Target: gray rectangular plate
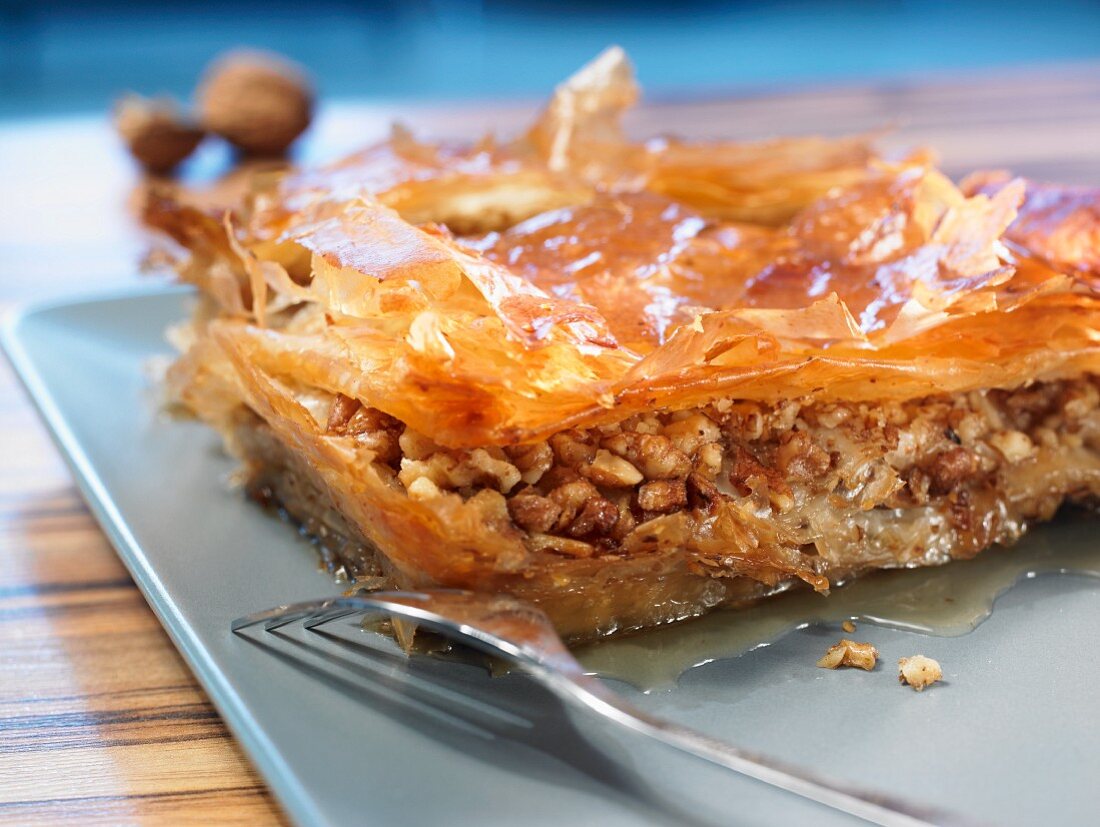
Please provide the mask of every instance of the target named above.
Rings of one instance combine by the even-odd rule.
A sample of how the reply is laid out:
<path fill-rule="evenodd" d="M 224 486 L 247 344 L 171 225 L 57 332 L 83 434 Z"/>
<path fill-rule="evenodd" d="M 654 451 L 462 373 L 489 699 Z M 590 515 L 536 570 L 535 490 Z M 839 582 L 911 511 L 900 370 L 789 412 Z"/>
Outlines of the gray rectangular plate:
<path fill-rule="evenodd" d="M 389 824 L 851 824 L 852 819 L 634 740 L 562 708 L 519 674 L 495 678 L 470 665 L 349 653 L 342 663 L 321 662 L 294 637 L 270 648 L 229 634 L 230 620 L 260 608 L 339 592 L 309 546 L 291 528 L 227 489 L 232 466 L 212 433 L 196 423 L 172 421 L 160 413 L 144 367 L 151 355 L 167 353 L 162 330 L 186 314 L 187 293 L 168 289 L 32 308 L 8 321 L 5 346 L 97 517 L 160 619 L 236 735 L 295 822 L 312 825 Z M 1070 575 L 1027 580 L 1001 598 L 991 619 L 964 637 L 934 638 L 883 628 L 860 627 L 887 659 L 886 671 L 831 673 L 812 665 L 837 632 L 810 626 L 739 658 L 710 663 L 690 671 L 675 688 L 645 694 L 620 686 L 639 705 L 737 743 L 854 782 L 952 809 L 984 823 L 1090 823 L 1100 810 L 1100 720 L 1093 697 L 1100 678 L 1100 581 Z M 946 683 L 920 695 L 901 689 L 889 675 L 891 658 L 920 651 L 936 656 L 945 665 Z M 1088 525 L 1054 524 L 1034 534 L 1048 542 L 1092 543 Z"/>

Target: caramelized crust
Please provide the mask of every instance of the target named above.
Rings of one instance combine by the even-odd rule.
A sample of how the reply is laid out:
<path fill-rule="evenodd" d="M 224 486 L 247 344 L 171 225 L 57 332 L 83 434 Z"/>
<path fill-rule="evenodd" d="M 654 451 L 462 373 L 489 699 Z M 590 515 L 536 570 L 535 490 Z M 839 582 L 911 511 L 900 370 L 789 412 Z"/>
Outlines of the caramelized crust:
<path fill-rule="evenodd" d="M 354 570 L 407 586 L 434 584 L 515 593 L 544 605 L 567 635 L 582 636 L 674 620 L 801 582 L 820 589 L 871 567 L 941 563 L 1017 537 L 1029 520 L 1047 519 L 1063 500 L 1086 501 L 1097 494 L 1096 413 L 1100 355 L 1096 220 L 1100 193 L 980 174 L 958 188 L 920 156 L 880 158 L 866 139 L 788 139 L 759 144 L 628 141 L 617 122 L 637 94 L 625 58 L 613 49 L 561 86 L 528 133 L 508 142 L 423 143 L 406 132 L 322 170 L 297 172 L 258 190 L 231 215 L 213 216 L 166 197 L 150 200 L 145 218 L 185 248 L 179 273 L 203 293 L 198 313 L 172 335 L 182 351 L 168 378 L 172 399 L 220 429 L 249 467 L 252 490 L 281 502 L 315 533 L 341 538 L 336 555 Z"/>

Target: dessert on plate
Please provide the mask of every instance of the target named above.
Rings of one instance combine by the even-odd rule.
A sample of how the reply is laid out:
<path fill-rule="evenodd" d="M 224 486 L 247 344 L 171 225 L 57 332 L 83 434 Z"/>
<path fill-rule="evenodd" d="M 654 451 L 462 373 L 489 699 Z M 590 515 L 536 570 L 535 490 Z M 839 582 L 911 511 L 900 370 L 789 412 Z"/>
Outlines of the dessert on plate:
<path fill-rule="evenodd" d="M 942 564 L 1012 540 L 1067 502 L 1091 503 L 1100 490 L 1100 193 L 1024 181 L 999 172 L 979 173 L 957 185 L 935 169 L 926 153 L 883 158 L 867 138 L 796 138 L 754 143 L 627 139 L 619 120 L 638 95 L 626 57 L 613 48 L 561 85 L 527 132 L 511 139 L 429 143 L 397 127 L 389 139 L 335 163 L 269 180 L 228 214 L 207 213 L 165 195 L 149 199 L 144 219 L 179 243 L 179 275 L 200 294 L 194 316 L 171 332 L 180 354 L 167 375 L 172 400 L 220 430 L 250 492 L 292 514 L 356 579 L 404 588 L 439 586 L 509 593 L 540 605 L 567 637 L 580 638 L 667 623 L 804 584 L 821 592 L 869 569 Z"/>

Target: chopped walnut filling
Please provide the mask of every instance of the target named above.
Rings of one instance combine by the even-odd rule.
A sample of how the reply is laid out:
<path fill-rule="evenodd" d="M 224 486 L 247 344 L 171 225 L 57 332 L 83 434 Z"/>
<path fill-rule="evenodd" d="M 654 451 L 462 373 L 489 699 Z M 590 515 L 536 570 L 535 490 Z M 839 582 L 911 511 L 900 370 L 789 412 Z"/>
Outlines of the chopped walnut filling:
<path fill-rule="evenodd" d="M 538 444 L 460 450 L 444 448 L 382 413 L 342 396 L 333 401 L 326 430 L 335 437 L 351 437 L 417 500 L 457 494 L 467 501 L 483 489 L 502 493 L 512 525 L 530 535 L 532 546 L 576 557 L 620 553 L 624 540 L 658 518 L 681 513 L 702 526 L 723 502 L 735 504 L 779 525 L 793 552 L 831 560 L 843 558 L 854 543 L 866 548 L 866 566 L 944 562 L 951 554 L 967 556 L 997 541 L 1012 541 L 1023 529 L 1023 518 L 1048 518 L 1063 498 L 1057 494 L 1033 494 L 1022 514 L 1009 513 L 995 504 L 1004 495 L 1006 472 L 1031 467 L 1044 474 L 1075 453 L 1100 451 L 1100 380 L 1092 378 L 1036 384 L 1013 391 L 994 390 L 896 403 L 805 404 L 793 400 L 773 406 L 729 399 L 683 412 L 656 411 L 589 429 L 567 429 Z"/>
<path fill-rule="evenodd" d="M 939 663 L 935 660 L 922 655 L 917 655 L 899 659 L 899 682 L 904 685 L 912 686 L 914 690 L 919 692 L 942 679 L 942 670 Z"/>
<path fill-rule="evenodd" d="M 828 650 L 825 655 L 815 663 L 819 668 L 836 669 L 843 666 L 859 668 L 868 671 L 874 670 L 879 654 L 874 646 L 866 642 L 857 642 L 847 639 L 842 639 Z"/>
<path fill-rule="evenodd" d="M 376 462 L 388 465 L 394 464 L 402 457 L 403 447 L 398 443 L 404 427 L 399 421 L 376 409 L 363 406 L 359 401 L 340 395 L 334 399 L 327 422 L 326 428 L 329 433 L 353 438 L 357 444 L 372 452 Z"/>

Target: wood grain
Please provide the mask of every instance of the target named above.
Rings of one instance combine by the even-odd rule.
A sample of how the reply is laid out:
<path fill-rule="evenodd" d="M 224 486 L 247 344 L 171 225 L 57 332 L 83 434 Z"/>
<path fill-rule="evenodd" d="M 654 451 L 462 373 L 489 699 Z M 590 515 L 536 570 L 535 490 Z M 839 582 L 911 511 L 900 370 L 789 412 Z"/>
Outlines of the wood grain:
<path fill-rule="evenodd" d="M 106 824 L 279 824 L 282 816 L 171 644 L 82 503 L 64 466 L 4 362 L 0 367 L 0 824 L 53 824 L 63 819 Z M 1039 178 L 1100 184 L 1100 65 L 1090 64 L 1004 75 L 705 100 L 659 102 L 632 116 L 631 127 L 642 134 L 672 130 L 694 136 L 760 137 L 791 132 L 837 133 L 898 125 L 887 144 L 930 144 L 940 149 L 946 170 L 956 175 L 976 167 L 1006 167 Z M 136 178 L 101 118 L 11 124 L 0 129 L 0 307 L 31 298 L 90 292 L 133 280 L 145 241 L 125 211 Z M 324 158 L 383 133 L 396 110 L 361 106 L 328 110 L 314 131 L 309 154 Z M 408 109 L 403 119 L 432 133 L 476 134 L 490 125 L 514 129 L 528 113 L 527 106 Z M 196 184 L 215 178 L 224 158 L 212 149 L 189 170 Z"/>
<path fill-rule="evenodd" d="M 0 433 L 4 433 L 4 460 L 0 470 L 0 824 L 55 824 L 63 818 L 100 824 L 279 823 L 282 818 L 263 785 L 240 752 L 90 516 L 44 432 L 16 387 L 8 365 L 0 365 Z"/>

